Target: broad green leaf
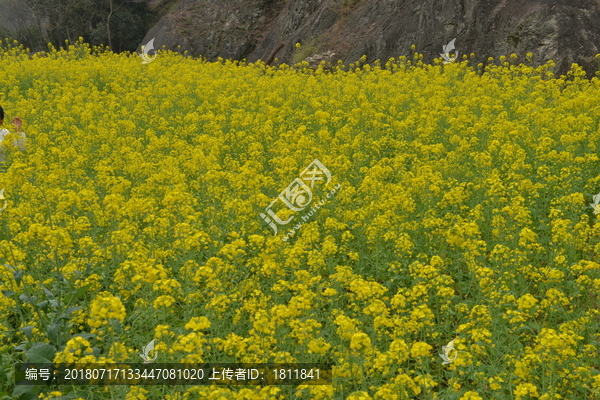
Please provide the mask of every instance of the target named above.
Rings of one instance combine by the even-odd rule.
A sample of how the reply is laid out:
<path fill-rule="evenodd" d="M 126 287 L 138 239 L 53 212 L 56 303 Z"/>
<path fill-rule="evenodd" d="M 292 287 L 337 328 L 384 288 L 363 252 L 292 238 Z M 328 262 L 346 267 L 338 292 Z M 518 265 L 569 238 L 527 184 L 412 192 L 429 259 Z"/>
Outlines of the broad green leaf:
<path fill-rule="evenodd" d="M 42 343 L 37 343 L 25 353 L 25 355 L 28 361 L 36 363 L 52 363 L 55 355 L 56 354 L 56 350 L 54 346 Z"/>
<path fill-rule="evenodd" d="M 52 322 L 48 327 L 47 332 L 48 337 L 53 344 L 57 346 L 61 345 L 60 344 L 60 333 L 62 325 L 61 323 Z"/>
<path fill-rule="evenodd" d="M 70 315 L 74 312 L 82 309 L 81 307 L 75 306 L 74 307 L 70 307 L 62 313 L 60 314 L 59 318 L 62 319 L 66 319 L 66 320 L 70 319 Z"/>
<path fill-rule="evenodd" d="M 23 273 L 23 271 L 22 270 L 18 270 L 13 272 L 13 276 L 17 285 L 20 286 L 22 281 Z"/>
<path fill-rule="evenodd" d="M 34 385 L 15 385 L 12 394 L 12 396 L 16 397 L 29 393 L 34 394 L 34 392 L 36 388 Z"/>
<path fill-rule="evenodd" d="M 31 340 L 32 336 L 32 330 L 36 327 L 34 326 L 28 326 L 21 328 L 28 340 Z"/>
<path fill-rule="evenodd" d="M 68 307 L 71 303 L 77 300 L 82 296 L 89 290 L 92 285 L 91 283 L 80 288 L 76 291 L 72 293 L 65 297 L 65 303 Z"/>
<path fill-rule="evenodd" d="M 26 294 L 21 294 L 19 297 L 20 300 L 24 303 L 29 303 L 34 304 L 35 300 L 36 302 L 38 298 L 35 296 L 30 296 Z"/>
<path fill-rule="evenodd" d="M 53 299 L 55 297 L 53 293 L 51 291 L 44 287 L 42 287 L 43 290 L 48 297 L 49 299 Z"/>

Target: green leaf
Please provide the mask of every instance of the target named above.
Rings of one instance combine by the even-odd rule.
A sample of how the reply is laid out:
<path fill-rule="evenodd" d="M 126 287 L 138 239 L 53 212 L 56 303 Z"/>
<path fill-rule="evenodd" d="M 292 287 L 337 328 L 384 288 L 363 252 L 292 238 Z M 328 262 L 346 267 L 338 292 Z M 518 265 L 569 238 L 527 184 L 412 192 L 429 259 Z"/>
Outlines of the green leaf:
<path fill-rule="evenodd" d="M 22 281 L 23 273 L 23 271 L 22 270 L 18 270 L 13 272 L 13 276 L 17 285 L 20 286 Z"/>
<path fill-rule="evenodd" d="M 120 321 L 117 319 L 111 318 L 110 321 L 110 325 L 114 328 L 116 333 L 118 334 L 122 334 L 123 330 Z"/>
<path fill-rule="evenodd" d="M 66 295 L 65 301 L 67 306 L 78 299 L 82 296 L 91 288 L 92 284 L 91 283 L 87 285 L 80 288 L 73 293 L 72 293 L 67 296 Z"/>
<path fill-rule="evenodd" d="M 36 304 L 37 308 L 38 307 L 45 312 L 48 312 L 48 309 L 51 308 L 55 310 L 58 308 L 58 302 L 55 300 L 45 300 L 41 302 Z"/>
<path fill-rule="evenodd" d="M 25 351 L 28 342 L 22 342 L 20 345 L 14 346 L 14 350 L 21 351 Z"/>
<path fill-rule="evenodd" d="M 63 319 L 67 320 L 70 319 L 70 315 L 74 312 L 80 310 L 82 310 L 82 308 L 77 306 L 73 306 L 75 307 L 70 307 L 62 313 L 60 314 L 59 319 Z"/>
<path fill-rule="evenodd" d="M 36 389 L 36 392 L 25 393 L 21 395 L 18 399 L 19 400 L 36 400 L 39 398 L 37 394 L 37 392 L 40 390 Z"/>
<path fill-rule="evenodd" d="M 34 304 L 35 301 L 37 301 L 37 297 L 35 296 L 30 296 L 26 294 L 21 294 L 19 297 L 20 300 L 24 303 L 29 303 Z"/>
<path fill-rule="evenodd" d="M 17 397 L 27 393 L 29 393 L 33 394 L 34 393 L 35 385 L 15 385 L 12 394 L 12 396 Z"/>
<path fill-rule="evenodd" d="M 48 297 L 49 299 L 53 299 L 55 297 L 53 293 L 51 291 L 44 287 L 42 287 L 43 290 Z"/>
<path fill-rule="evenodd" d="M 24 333 L 28 340 L 31 340 L 32 336 L 32 330 L 36 327 L 34 326 L 28 326 L 21 328 L 21 329 Z"/>
<path fill-rule="evenodd" d="M 48 337 L 53 344 L 57 346 L 60 346 L 60 333 L 62 325 L 63 324 L 54 322 L 48 325 L 47 333 Z"/>
<path fill-rule="evenodd" d="M 55 355 L 56 354 L 56 350 L 54 346 L 42 343 L 35 343 L 25 354 L 27 360 L 34 363 L 52 363 Z"/>
<path fill-rule="evenodd" d="M 47 300 L 41 302 L 36 304 L 37 307 L 46 312 L 48 312 L 47 311 L 49 307 L 49 301 Z"/>

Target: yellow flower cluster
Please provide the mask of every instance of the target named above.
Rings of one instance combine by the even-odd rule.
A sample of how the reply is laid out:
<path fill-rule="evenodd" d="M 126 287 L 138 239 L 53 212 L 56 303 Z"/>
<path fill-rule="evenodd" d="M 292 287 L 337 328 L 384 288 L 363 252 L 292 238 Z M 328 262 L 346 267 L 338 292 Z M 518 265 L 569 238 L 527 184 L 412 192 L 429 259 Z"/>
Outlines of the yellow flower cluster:
<path fill-rule="evenodd" d="M 54 363 L 89 363 L 96 362 L 96 358 L 93 353 L 90 342 L 81 337 L 74 337 L 67 342 L 65 349 L 61 352 L 57 352 L 54 359 Z"/>
<path fill-rule="evenodd" d="M 194 331 L 198 331 L 206 329 L 210 327 L 211 325 L 210 321 L 205 317 L 203 316 L 201 317 L 195 317 L 190 320 L 184 327 L 187 329 Z"/>
<path fill-rule="evenodd" d="M 114 296 L 108 292 L 100 292 L 92 301 L 90 305 L 89 317 L 87 320 L 88 325 L 93 328 L 91 332 L 95 332 L 99 328 L 110 325 L 110 320 L 115 319 L 121 322 L 125 321 L 126 311 L 124 306 L 119 298 Z"/>
<path fill-rule="evenodd" d="M 27 154 L 7 147 L 8 172 L 0 177 L 7 203 L 0 222 L 0 350 L 16 360 L 28 353 L 11 350 L 14 343 L 51 342 L 50 318 L 63 318 L 71 337 L 57 348 L 55 362 L 140 362 L 141 348 L 154 338 L 158 362 L 294 362 L 334 364 L 332 386 L 175 386 L 167 394 L 152 387 L 75 387 L 72 394 L 88 398 L 251 399 L 496 399 L 595 399 L 600 395 L 599 358 L 600 224 L 591 204 L 600 187 L 598 164 L 600 80 L 586 80 L 576 65 L 565 77 L 552 77 L 552 63 L 536 68 L 517 63 L 515 57 L 503 58 L 498 66 L 469 66 L 469 61 L 427 65 L 419 54 L 370 65 L 337 66 L 330 72 L 283 65 L 277 67 L 220 60 L 215 64 L 162 50 L 151 64 L 142 64 L 136 54 L 115 54 L 79 43 L 30 58 L 24 49 L 0 43 L 3 72 L 0 93 L 5 111 L 23 117 L 29 142 Z M 312 203 L 299 212 L 282 203 L 301 194 L 288 188 L 316 158 L 328 169 L 332 177 L 308 183 L 301 196 Z M 66 316 L 36 305 L 47 297 L 47 289 L 58 285 L 86 292 L 76 296 L 52 289 L 56 307 L 80 307 Z M 273 201 L 280 222 L 278 235 L 260 216 Z M 451 363 L 442 364 L 441 349 L 452 340 Z M 281 235 L 296 226 L 295 234 L 283 242 Z"/>

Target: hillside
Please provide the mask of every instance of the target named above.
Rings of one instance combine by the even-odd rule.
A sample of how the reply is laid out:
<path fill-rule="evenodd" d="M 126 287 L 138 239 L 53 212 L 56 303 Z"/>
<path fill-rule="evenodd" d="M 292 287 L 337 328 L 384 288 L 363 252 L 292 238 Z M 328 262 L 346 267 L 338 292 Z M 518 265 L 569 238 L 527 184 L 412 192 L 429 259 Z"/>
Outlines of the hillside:
<path fill-rule="evenodd" d="M 144 42 L 156 37 L 155 44 L 176 50 L 178 46 L 194 55 L 202 55 L 214 61 L 217 57 L 239 59 L 247 58 L 249 62 L 267 59 L 272 50 L 282 41 L 285 45 L 277 55 L 278 61 L 288 63 L 294 61 L 295 43 L 302 42 L 301 54 L 295 55 L 296 60 L 329 50 L 335 52 L 335 58 L 350 63 L 365 55 L 369 62 L 379 59 L 386 61 L 391 57 L 412 55 L 411 44 L 424 56 L 424 62 L 430 62 L 442 52 L 442 46 L 455 38 L 459 57 L 475 52 L 475 63 L 485 62 L 487 58 L 516 53 L 524 60 L 526 52 L 532 52 L 534 64 L 542 64 L 551 59 L 556 62 L 556 73 L 565 73 L 573 62 L 582 65 L 589 75 L 597 70 L 597 61 L 594 56 L 599 53 L 600 33 L 600 6 L 597 1 L 543 0 L 526 1 L 518 0 L 463 1 L 405 0 L 378 1 L 358 0 L 242 0 L 235 2 L 196 0 L 157 1 L 149 3 L 155 8 L 167 10 L 157 24 L 147 33 Z"/>

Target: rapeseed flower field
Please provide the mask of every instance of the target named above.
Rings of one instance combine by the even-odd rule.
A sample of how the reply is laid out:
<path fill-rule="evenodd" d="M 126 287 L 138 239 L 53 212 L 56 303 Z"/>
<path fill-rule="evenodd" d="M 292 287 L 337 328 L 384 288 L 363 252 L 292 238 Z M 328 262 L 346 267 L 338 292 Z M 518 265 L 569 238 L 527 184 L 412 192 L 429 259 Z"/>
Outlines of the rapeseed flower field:
<path fill-rule="evenodd" d="M 335 66 L 331 72 L 225 61 L 211 63 L 162 50 L 152 63 L 142 64 L 136 54 L 116 54 L 79 43 L 31 57 L 18 44 L 3 42 L 0 51 L 0 102 L 9 117 L 20 115 L 28 138 L 28 152 L 8 149 L 8 171 L 0 177 L 8 207 L 0 214 L 0 398 L 5 399 L 322 399 L 591 400 L 600 398 L 600 225 L 591 200 L 600 190 L 600 80 L 588 80 L 577 65 L 563 78 L 551 75 L 552 61 L 537 69 L 512 57 L 500 59 L 497 66 L 469 66 L 469 61 L 423 63 L 421 54 L 389 60 L 388 64 Z M 153 338 L 159 363 L 242 362 L 333 363 L 332 386 L 84 386 L 36 387 L 32 393 L 13 383 L 15 362 L 42 360 L 58 362 L 140 362 L 138 352 Z M 294 234 L 282 240 L 293 223 L 276 234 L 259 215 L 316 158 L 331 172 L 331 180 L 314 189 L 316 201 L 335 187 L 340 188 Z M 453 362 L 443 364 L 439 352 L 454 338 Z"/>

